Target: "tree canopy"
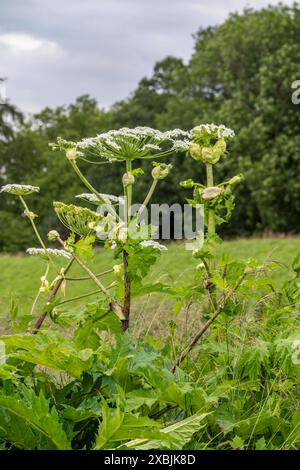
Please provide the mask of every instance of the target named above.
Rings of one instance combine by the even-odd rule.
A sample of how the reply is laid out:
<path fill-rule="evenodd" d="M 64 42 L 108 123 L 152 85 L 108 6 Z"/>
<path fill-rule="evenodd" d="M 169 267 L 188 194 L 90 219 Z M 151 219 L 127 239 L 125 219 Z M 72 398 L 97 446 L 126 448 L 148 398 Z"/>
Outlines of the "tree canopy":
<path fill-rule="evenodd" d="M 39 200 L 40 223 L 44 229 L 53 228 L 54 220 L 44 216 L 46 207 L 54 197 L 69 202 L 73 193 L 82 190 L 69 170 L 67 161 L 49 149 L 48 144 L 59 136 L 75 140 L 113 128 L 146 125 L 164 130 L 176 127 L 187 129 L 204 122 L 222 123 L 236 131 L 236 139 L 232 144 L 230 157 L 221 165 L 219 177 L 241 172 L 245 174 L 245 182 L 239 189 L 238 205 L 234 213 L 235 222 L 230 229 L 224 227 L 225 234 L 241 235 L 264 231 L 285 232 L 300 232 L 300 186 L 298 177 L 300 166 L 299 108 L 292 103 L 292 81 L 299 79 L 300 49 L 300 10 L 298 5 L 291 7 L 280 5 L 257 11 L 247 9 L 241 14 L 231 15 L 222 25 L 199 29 L 190 61 L 186 65 L 180 58 L 168 57 L 155 64 L 152 76 L 143 78 L 129 98 L 115 104 L 108 110 L 100 109 L 96 100 L 84 95 L 67 107 L 47 108 L 22 124 L 22 117 L 13 106 L 0 107 L 0 149 L 1 181 L 30 183 L 41 186 L 43 195 Z M 28 242 L 29 235 L 15 216 L 17 210 L 7 198 L 0 197 L 0 220 L 1 226 L 0 247 L 5 250 L 23 249 Z M 176 159 L 171 175 L 160 187 L 158 197 L 168 203 L 183 202 L 190 192 L 179 188 L 178 183 L 192 173 L 191 161 L 183 156 Z M 117 172 L 108 178 L 104 166 L 83 168 L 102 192 L 118 193 L 120 189 L 115 186 Z M 142 197 L 149 183 L 142 176 L 135 187 Z M 6 236 L 14 228 L 15 238 Z M 195 178 L 201 180 L 204 176 L 199 173 Z"/>

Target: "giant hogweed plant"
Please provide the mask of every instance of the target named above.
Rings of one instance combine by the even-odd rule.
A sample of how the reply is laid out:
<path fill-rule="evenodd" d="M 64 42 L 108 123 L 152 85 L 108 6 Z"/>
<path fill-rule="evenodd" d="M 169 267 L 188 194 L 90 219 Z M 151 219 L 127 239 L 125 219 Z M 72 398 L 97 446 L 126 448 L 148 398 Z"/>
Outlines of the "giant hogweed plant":
<path fill-rule="evenodd" d="M 27 319 L 33 327 L 25 333 L 2 336 L 6 357 L 0 357 L 0 444 L 3 449 L 129 449 L 235 448 L 298 448 L 300 443 L 299 416 L 293 382 L 299 375 L 299 367 L 292 362 L 289 347 L 297 356 L 300 345 L 295 340 L 295 322 L 299 301 L 299 256 L 292 266 L 293 276 L 282 291 L 276 290 L 268 276 L 268 268 L 276 266 L 272 259 L 261 265 L 253 260 L 245 262 L 218 256 L 221 241 L 216 230 L 221 223 L 229 221 L 234 204 L 233 188 L 243 179 L 239 174 L 222 183 L 214 181 L 214 167 L 227 152 L 227 142 L 234 132 L 221 126 L 197 126 L 191 132 L 173 131 L 165 133 L 143 128 L 114 131 L 76 143 L 59 139 L 52 147 L 64 151 L 70 164 L 89 191 L 75 198 L 89 204 L 91 208 L 56 201 L 53 208 L 61 222 L 68 230 L 68 236 L 63 238 L 57 231 L 50 231 L 47 238 L 61 247 L 48 247 L 38 232 L 35 214 L 31 212 L 27 201 L 39 188 L 27 185 L 6 185 L 1 190 L 20 199 L 40 246 L 28 249 L 28 254 L 42 256 L 46 265 L 40 288 Z M 131 211 L 135 179 L 143 173 L 136 164 L 138 158 L 156 159 L 167 156 L 177 150 L 184 151 L 195 160 L 195 175 L 206 173 L 206 185 L 189 179 L 181 185 L 193 189 L 192 205 L 204 204 L 206 230 L 204 244 L 200 240 L 192 255 L 199 260 L 193 284 L 180 286 L 143 285 L 143 279 L 163 247 L 149 239 L 153 229 L 140 221 L 143 210 L 149 202 L 158 181 L 168 175 L 171 166 L 156 162 L 152 170 L 153 182 L 142 207 L 135 214 Z M 184 345 L 173 340 L 173 348 L 158 338 L 145 337 L 134 345 L 128 333 L 131 301 L 134 296 L 160 290 L 176 296 L 174 313 L 193 304 L 197 307 L 198 327 Z M 122 196 L 99 193 L 79 170 L 81 159 L 97 165 L 113 162 L 124 165 L 123 192 Z M 60 307 L 74 299 L 64 298 L 69 282 L 80 282 L 90 278 L 97 288 L 81 297 L 96 296 L 96 300 L 87 304 L 79 314 L 74 312 L 68 334 L 61 330 L 60 315 Z M 112 268 L 95 274 L 88 265 L 98 241 L 120 261 Z M 38 298 L 46 295 L 45 307 L 36 319 L 36 309 Z M 71 277 L 76 262 L 85 274 L 78 278 Z M 50 265 L 56 270 L 55 279 L 49 279 Z M 113 283 L 105 282 L 107 274 L 115 274 Z M 121 197 L 124 211 L 116 212 Z M 186 361 L 193 349 L 195 353 L 192 361 Z M 291 406 L 284 405 L 288 394 Z M 67 259 L 63 267 L 57 261 Z M 52 322 L 43 322 L 48 315 Z"/>
<path fill-rule="evenodd" d="M 42 283 L 31 310 L 33 314 L 40 294 L 48 291 L 49 295 L 44 309 L 33 328 L 34 335 L 40 329 L 47 315 L 59 305 L 58 293 L 64 294 L 67 283 L 73 280 L 67 275 L 75 261 L 87 275 L 78 281 L 90 278 L 94 283 L 97 290 L 84 294 L 84 297 L 98 293 L 106 300 L 108 310 L 117 315 L 121 322 L 123 331 L 128 330 L 132 295 L 142 294 L 142 281 L 164 246 L 151 240 L 156 228 L 146 224 L 140 219 L 149 203 L 159 181 L 167 177 L 172 165 L 155 162 L 158 158 L 167 157 L 177 151 L 187 149 L 189 133 L 181 130 L 162 132 L 149 128 L 141 127 L 133 129 L 123 128 L 117 131 L 112 131 L 77 142 L 73 142 L 58 138 L 56 143 L 51 145 L 54 150 L 62 150 L 76 174 L 90 192 L 77 195 L 77 200 L 82 200 L 91 205 L 91 209 L 77 205 L 55 201 L 53 204 L 56 215 L 69 232 L 68 238 L 63 240 L 57 231 L 51 230 L 48 235 L 49 241 L 59 243 L 63 249 L 59 250 L 48 248 L 40 235 L 35 221 L 36 215 L 31 212 L 25 200 L 31 193 L 40 191 L 37 187 L 13 184 L 4 186 L 2 191 L 19 197 L 24 209 L 24 213 L 29 219 L 41 247 L 27 249 L 28 254 L 42 256 L 47 262 L 46 272 L 42 278 Z M 80 169 L 80 160 L 95 165 L 101 165 L 116 162 L 124 166 L 124 174 L 122 180 L 123 195 L 119 196 L 100 193 L 87 179 Z M 143 174 L 143 170 L 134 164 L 141 159 L 153 159 L 152 183 L 144 202 L 136 212 L 132 213 L 135 179 Z M 87 261 L 94 256 L 93 248 L 97 242 L 114 251 L 114 257 L 122 262 L 111 270 L 105 269 L 100 273 L 95 273 L 87 266 Z M 113 270 L 116 280 L 108 286 L 101 279 Z M 70 259 L 66 267 L 58 268 L 55 259 L 59 256 Z M 51 281 L 47 279 L 50 263 L 57 269 L 57 276 Z M 151 285 L 146 290 L 151 292 Z M 97 205 L 98 211 L 93 210 Z"/>
<path fill-rule="evenodd" d="M 243 181 L 243 174 L 235 175 L 226 181 L 220 182 L 215 181 L 215 167 L 221 158 L 227 157 L 228 141 L 234 138 L 234 131 L 223 126 L 211 124 L 197 126 L 190 131 L 190 143 L 186 156 L 195 159 L 195 175 L 205 176 L 205 182 L 200 182 L 190 179 L 181 183 L 184 188 L 193 189 L 193 195 L 188 201 L 193 207 L 204 206 L 204 215 L 205 235 L 199 234 L 199 247 L 195 246 L 192 255 L 200 262 L 197 266 L 195 278 L 196 283 L 186 286 L 179 302 L 179 306 L 188 305 L 186 312 L 195 302 L 201 313 L 201 320 L 199 328 L 188 341 L 185 348 L 179 345 L 179 353 L 176 359 L 172 371 L 176 370 L 213 325 L 219 317 L 230 316 L 241 312 L 247 303 L 251 305 L 258 294 L 259 298 L 270 295 L 273 299 L 274 293 L 267 273 L 277 264 L 272 260 L 268 260 L 262 265 L 252 259 L 246 261 L 230 259 L 224 256 L 220 258 L 219 253 L 222 241 L 218 233 L 218 228 L 221 224 L 229 222 L 235 205 L 234 187 Z M 266 288 L 272 289 L 270 294 L 265 293 Z"/>

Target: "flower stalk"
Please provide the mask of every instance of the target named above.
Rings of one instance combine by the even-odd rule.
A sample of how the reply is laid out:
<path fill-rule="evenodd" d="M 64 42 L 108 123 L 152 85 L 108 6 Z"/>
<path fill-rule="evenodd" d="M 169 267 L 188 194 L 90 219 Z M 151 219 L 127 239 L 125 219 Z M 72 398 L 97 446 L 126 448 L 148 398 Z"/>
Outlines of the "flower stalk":
<path fill-rule="evenodd" d="M 64 276 L 61 276 L 53 287 L 51 292 L 47 300 L 46 306 L 47 306 L 52 302 L 60 288 L 64 280 Z M 32 334 L 37 334 L 43 323 L 48 313 L 47 310 L 45 312 L 41 313 L 37 321 L 36 322 L 32 331 Z M 74 258 L 72 258 L 64 270 L 64 275 L 68 272 L 72 265 L 74 261 Z"/>
<path fill-rule="evenodd" d="M 125 332 L 129 327 L 129 321 L 131 305 L 131 282 L 129 277 L 128 268 L 128 255 L 125 249 L 123 251 L 123 260 L 124 282 L 124 288 L 123 311 L 124 319 L 120 321 L 122 321 L 122 331 Z M 125 223 L 125 227 L 127 230 L 130 223 L 131 216 L 132 194 L 132 184 L 127 184 L 127 185 L 123 183 L 124 189 L 125 202 L 124 215 Z M 132 164 L 131 160 L 126 160 L 126 175 L 130 175 L 132 170 Z"/>

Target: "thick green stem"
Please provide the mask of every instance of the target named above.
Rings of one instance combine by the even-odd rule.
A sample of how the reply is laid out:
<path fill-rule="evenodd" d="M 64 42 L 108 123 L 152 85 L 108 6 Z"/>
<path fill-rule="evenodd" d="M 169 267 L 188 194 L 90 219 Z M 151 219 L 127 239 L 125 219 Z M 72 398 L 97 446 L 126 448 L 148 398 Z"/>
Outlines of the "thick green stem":
<path fill-rule="evenodd" d="M 84 276 L 80 277 L 66 277 L 66 280 L 69 281 L 80 281 L 89 280 L 91 279 L 90 276 Z M 94 275 L 97 277 L 102 277 L 113 272 L 113 268 L 110 269 Z"/>
<path fill-rule="evenodd" d="M 103 293 L 104 294 L 109 297 L 109 293 L 106 288 L 99 280 L 96 276 L 85 264 L 80 258 L 73 253 L 73 256 L 76 261 L 81 267 L 88 275 L 94 282 Z"/>
<path fill-rule="evenodd" d="M 33 315 L 35 310 L 36 305 L 40 296 L 41 292 L 40 287 L 39 289 L 34 300 L 32 305 L 30 314 Z M 49 270 L 49 263 L 47 263 L 47 267 L 43 277 L 46 278 L 47 278 Z"/>
<path fill-rule="evenodd" d="M 195 335 L 191 340 L 187 347 L 181 352 L 176 361 L 172 369 L 173 374 L 175 372 L 177 367 L 180 366 L 183 361 L 196 345 L 208 329 L 210 326 L 223 311 L 227 301 L 239 288 L 246 277 L 246 273 L 243 273 L 236 284 L 233 288 L 229 290 L 212 315 L 206 323 L 197 331 Z"/>
<path fill-rule="evenodd" d="M 96 195 L 100 202 L 102 202 L 106 204 L 108 212 L 109 212 L 119 221 L 119 217 L 117 213 L 114 209 L 112 205 L 105 199 L 99 193 L 84 176 L 74 160 L 69 160 L 73 168 L 81 180 L 84 184 L 92 193 Z"/>
<path fill-rule="evenodd" d="M 128 222 L 130 222 L 131 214 L 132 196 L 132 185 L 129 185 L 127 188 L 128 206 Z M 132 170 L 132 163 L 129 159 L 129 161 L 127 161 L 127 173 L 131 172 Z"/>
<path fill-rule="evenodd" d="M 92 291 L 75 297 L 68 299 L 65 300 L 55 305 L 57 306 L 55 307 L 63 305 L 70 302 L 77 301 L 90 296 L 94 295 L 99 294 L 99 289 Z M 115 286 L 115 283 L 112 283 L 111 285 L 106 288 L 109 289 Z"/>
<path fill-rule="evenodd" d="M 128 256 L 127 252 L 123 249 L 123 259 L 124 281 L 124 293 L 123 310 L 124 318 L 122 321 L 122 329 L 124 333 L 129 327 L 129 322 L 131 302 L 131 282 L 128 273 Z M 124 212 L 125 210 L 125 223 L 127 229 L 129 225 L 131 217 L 132 193 L 132 185 L 124 185 L 125 205 Z M 132 163 L 129 159 L 126 162 L 126 174 L 130 173 L 132 170 Z"/>
<path fill-rule="evenodd" d="M 25 210 L 24 211 L 25 214 L 30 221 L 31 224 L 35 234 L 40 244 L 45 251 L 45 253 L 51 264 L 54 266 L 55 270 L 57 270 L 57 269 L 53 260 L 49 254 L 45 245 L 41 237 L 34 221 L 34 217 L 31 214 L 31 212 L 28 207 L 23 197 L 19 196 L 21 202 Z"/>
<path fill-rule="evenodd" d="M 143 213 L 146 208 L 152 197 L 156 187 L 158 183 L 158 179 L 154 179 L 147 195 L 143 203 L 138 212 L 138 217 L 140 217 Z"/>
<path fill-rule="evenodd" d="M 216 228 L 215 213 L 214 209 L 208 208 L 208 216 L 207 229 L 208 237 L 214 236 L 216 232 Z M 208 262 L 208 269 L 209 277 L 214 274 L 215 269 L 216 265 L 215 261 L 216 251 L 214 247 L 214 242 L 212 239 L 211 252 L 212 258 Z M 211 187 L 214 186 L 213 165 L 211 164 L 206 164 L 207 182 L 207 187 Z M 210 295 L 210 299 L 213 307 L 215 306 L 216 302 L 216 296 L 214 291 L 214 287 L 208 279 L 208 290 Z"/>
<path fill-rule="evenodd" d="M 73 253 L 73 257 L 76 261 L 89 276 L 94 282 L 105 296 L 110 299 L 110 309 L 115 312 L 117 316 L 122 320 L 120 321 L 124 320 L 124 316 L 122 307 L 113 299 L 111 299 L 111 297 L 109 293 L 107 288 L 102 284 L 96 276 L 85 264 L 82 260 Z"/>
<path fill-rule="evenodd" d="M 48 298 L 46 306 L 47 305 L 49 305 L 57 293 L 64 280 L 64 276 L 60 276 L 62 277 L 57 281 L 52 290 Z M 47 313 L 48 312 L 43 312 L 39 317 L 33 329 L 32 334 L 37 334 L 43 323 L 46 317 Z M 64 270 L 64 275 L 68 272 L 72 265 L 74 261 L 74 258 L 72 258 Z"/>
<path fill-rule="evenodd" d="M 132 198 L 132 186 L 131 184 L 129 185 L 124 185 L 124 195 L 125 199 L 124 216 L 124 221 L 127 228 L 130 221 L 131 212 Z M 131 172 L 132 170 L 132 163 L 129 159 L 126 162 L 126 172 L 127 174 Z"/>
<path fill-rule="evenodd" d="M 213 209 L 209 209 L 208 214 L 208 234 L 211 235 L 215 234 L 216 230 L 215 217 L 215 213 Z M 207 164 L 206 166 L 207 176 L 207 186 L 210 187 L 214 186 L 213 170 L 213 166 L 211 164 Z"/>

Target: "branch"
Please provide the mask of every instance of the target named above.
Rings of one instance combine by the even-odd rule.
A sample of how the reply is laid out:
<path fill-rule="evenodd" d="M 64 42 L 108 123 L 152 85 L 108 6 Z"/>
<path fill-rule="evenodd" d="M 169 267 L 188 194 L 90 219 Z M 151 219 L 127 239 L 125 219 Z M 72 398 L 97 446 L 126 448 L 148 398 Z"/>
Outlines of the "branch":
<path fill-rule="evenodd" d="M 66 277 L 65 279 L 69 281 L 78 281 L 89 280 L 91 279 L 90 276 L 85 276 L 81 277 Z M 98 274 L 96 274 L 94 275 L 98 278 L 113 272 L 113 269 L 108 269 L 110 270 L 107 270 Z"/>
<path fill-rule="evenodd" d="M 46 305 L 50 304 L 53 299 L 56 295 L 64 280 L 64 277 L 61 277 L 54 286 L 47 300 L 47 301 Z M 43 323 L 47 315 L 47 312 L 43 312 L 39 317 L 32 331 L 32 334 L 37 334 Z M 72 258 L 66 267 L 63 273 L 67 273 L 74 261 L 74 258 Z"/>
<path fill-rule="evenodd" d="M 240 278 L 235 287 L 228 292 L 219 306 L 215 311 L 211 317 L 201 329 L 197 332 L 188 345 L 180 354 L 177 359 L 172 369 L 173 374 L 175 372 L 177 367 L 179 367 L 186 357 L 195 346 L 210 326 L 216 319 L 223 310 L 228 299 L 232 294 L 236 292 L 245 278 L 246 274 L 244 273 Z"/>
<path fill-rule="evenodd" d="M 82 268 L 95 283 L 103 294 L 110 299 L 110 295 L 107 289 L 99 280 L 93 272 L 81 261 L 79 257 L 77 257 L 73 252 L 73 257 Z M 115 312 L 117 316 L 121 319 L 121 321 L 125 320 L 126 318 L 124 315 L 122 307 L 115 301 L 117 300 L 112 299 L 109 304 L 110 309 Z"/>

